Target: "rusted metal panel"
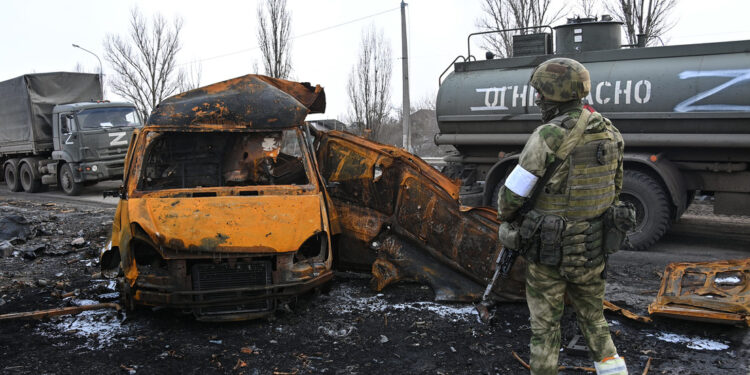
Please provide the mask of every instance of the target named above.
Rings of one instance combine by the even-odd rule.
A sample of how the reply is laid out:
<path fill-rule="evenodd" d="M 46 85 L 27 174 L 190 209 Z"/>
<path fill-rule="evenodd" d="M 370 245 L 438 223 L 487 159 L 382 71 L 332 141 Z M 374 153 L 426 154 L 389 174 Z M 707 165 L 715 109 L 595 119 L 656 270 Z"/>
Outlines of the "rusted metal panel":
<path fill-rule="evenodd" d="M 266 195 L 262 196 L 220 196 L 201 198 L 130 198 L 130 221 L 137 224 L 149 234 L 156 245 L 176 251 L 238 253 L 278 253 L 296 251 L 306 239 L 324 230 L 321 226 L 321 208 L 319 198 L 315 195 Z"/>
<path fill-rule="evenodd" d="M 498 252 L 497 232 L 499 224 L 495 211 L 487 208 L 468 208 L 460 206 L 457 199 L 459 187 L 457 182 L 448 178 L 417 157 L 395 147 L 378 144 L 349 134 L 335 131 L 317 131 L 316 136 L 319 143 L 317 157 L 323 179 L 327 182 L 329 195 L 334 206 L 333 213 L 340 228 L 337 256 L 339 267 L 370 268 L 373 275 L 372 286 L 379 291 L 392 282 L 406 280 L 419 281 L 430 285 L 438 301 L 474 301 L 480 298 L 493 272 L 494 260 Z M 524 263 L 519 260 L 512 271 L 512 277 L 494 289 L 497 300 L 518 300 L 524 297 Z"/>
<path fill-rule="evenodd" d="M 683 319 L 718 323 L 741 324 L 750 326 L 750 258 L 746 259 L 714 261 L 716 262 L 675 263 L 669 264 L 664 273 L 660 290 L 655 300 L 648 308 L 650 314 L 666 316 Z"/>
<path fill-rule="evenodd" d="M 300 124 L 308 113 L 322 113 L 325 109 L 325 93 L 319 85 L 314 87 L 307 83 L 302 83 L 256 75 L 247 75 L 182 93 L 164 100 L 153 111 L 147 122 L 147 126 L 184 126 L 202 124 L 212 124 L 242 126 L 257 129 L 271 129 L 286 128 Z"/>

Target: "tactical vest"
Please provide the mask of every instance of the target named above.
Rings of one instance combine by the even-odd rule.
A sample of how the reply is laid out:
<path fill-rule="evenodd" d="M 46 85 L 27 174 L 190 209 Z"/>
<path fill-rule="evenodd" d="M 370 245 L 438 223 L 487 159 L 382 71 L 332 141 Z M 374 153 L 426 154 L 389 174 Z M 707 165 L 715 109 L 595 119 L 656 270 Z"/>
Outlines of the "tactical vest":
<path fill-rule="evenodd" d="M 580 140 L 567 159 L 569 170 L 566 182 L 561 187 L 561 191 L 549 191 L 549 185 L 540 193 L 534 206 L 535 209 L 543 213 L 560 215 L 569 220 L 575 221 L 592 219 L 600 216 L 610 207 L 615 198 L 615 188 L 614 179 L 618 167 L 619 149 L 611 123 L 607 119 L 597 116 L 604 126 L 600 132 L 588 133 L 592 130 L 587 128 Z M 577 120 L 563 114 L 549 122 L 564 128 L 567 133 Z"/>

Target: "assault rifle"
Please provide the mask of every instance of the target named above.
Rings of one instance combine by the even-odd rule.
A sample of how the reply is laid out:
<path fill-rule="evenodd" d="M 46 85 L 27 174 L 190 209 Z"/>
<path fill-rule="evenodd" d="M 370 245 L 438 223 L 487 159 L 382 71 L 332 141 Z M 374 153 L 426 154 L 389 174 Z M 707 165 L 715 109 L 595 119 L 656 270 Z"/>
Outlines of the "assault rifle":
<path fill-rule="evenodd" d="M 487 286 L 480 302 L 475 307 L 478 313 L 480 321 L 485 324 L 488 324 L 492 317 L 492 315 L 489 311 L 491 304 L 490 295 L 499 278 L 505 279 L 509 277 L 510 272 L 518 255 L 518 251 L 509 249 L 503 246 L 498 254 L 496 261 L 496 266 L 494 274 L 490 282 Z"/>

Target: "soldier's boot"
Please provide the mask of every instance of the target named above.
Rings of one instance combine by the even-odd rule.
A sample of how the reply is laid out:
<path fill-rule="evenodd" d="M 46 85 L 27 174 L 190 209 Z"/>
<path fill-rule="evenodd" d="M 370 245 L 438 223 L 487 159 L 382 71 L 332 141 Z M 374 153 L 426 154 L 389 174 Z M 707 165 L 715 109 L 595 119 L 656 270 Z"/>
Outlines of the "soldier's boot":
<path fill-rule="evenodd" d="M 628 373 L 624 359 L 616 354 L 612 357 L 608 357 L 599 362 L 594 363 L 597 375 L 628 375 Z"/>

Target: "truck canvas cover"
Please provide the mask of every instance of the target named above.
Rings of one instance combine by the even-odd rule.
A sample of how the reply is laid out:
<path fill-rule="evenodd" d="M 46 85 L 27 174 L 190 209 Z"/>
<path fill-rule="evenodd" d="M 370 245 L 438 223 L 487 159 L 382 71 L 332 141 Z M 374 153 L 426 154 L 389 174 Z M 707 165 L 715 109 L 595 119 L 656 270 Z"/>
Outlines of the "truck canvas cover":
<path fill-rule="evenodd" d="M 0 153 L 17 152 L 37 152 L 52 149 L 52 112 L 55 105 L 99 100 L 103 98 L 98 74 L 94 74 L 63 72 L 54 73 L 26 74 L 0 83 Z"/>

